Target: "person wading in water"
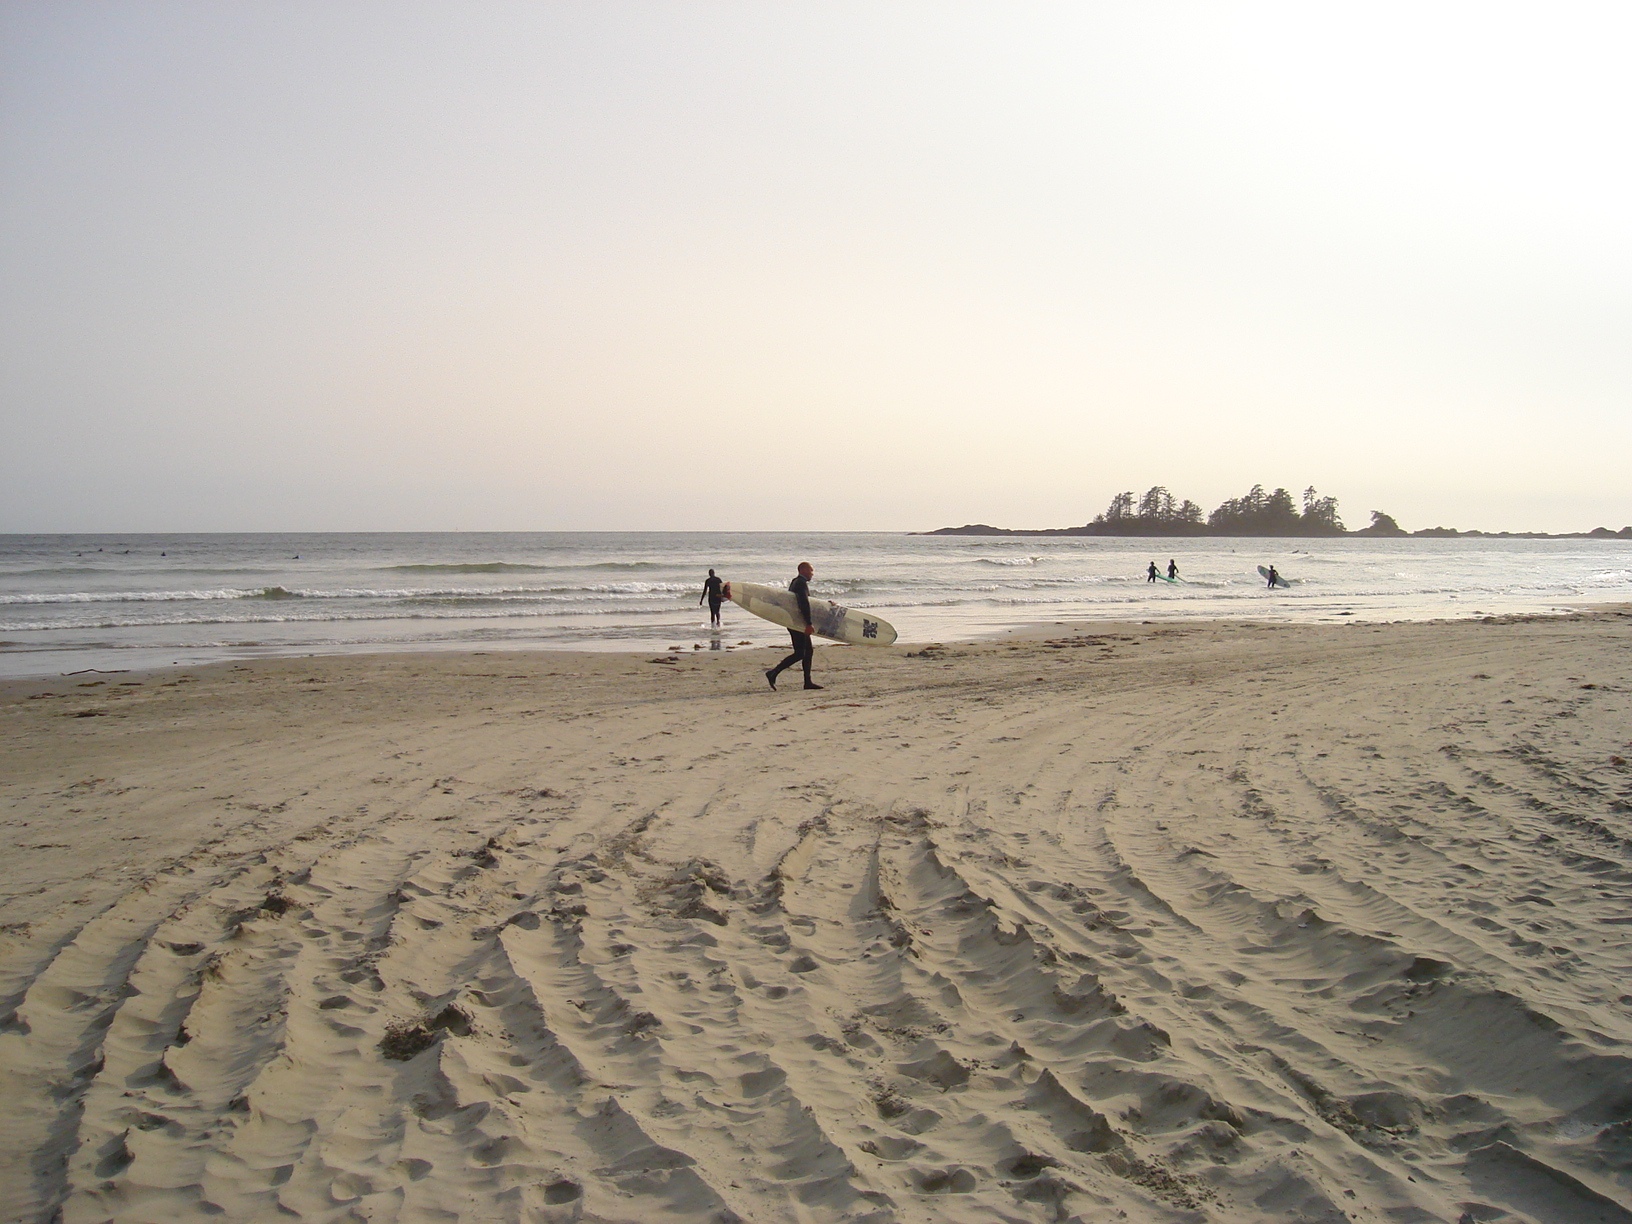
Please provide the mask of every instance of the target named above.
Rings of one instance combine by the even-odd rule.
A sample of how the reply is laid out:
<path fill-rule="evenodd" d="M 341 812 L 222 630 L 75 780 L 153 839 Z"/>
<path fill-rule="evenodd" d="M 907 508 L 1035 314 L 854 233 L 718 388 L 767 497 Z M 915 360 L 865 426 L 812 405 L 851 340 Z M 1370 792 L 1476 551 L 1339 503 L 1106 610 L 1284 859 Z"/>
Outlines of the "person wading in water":
<path fill-rule="evenodd" d="M 699 599 L 699 606 L 707 599 L 709 606 L 711 625 L 718 628 L 721 624 L 720 612 L 723 601 L 723 581 L 715 575 L 715 570 L 711 568 L 705 581 L 702 594 Z"/>

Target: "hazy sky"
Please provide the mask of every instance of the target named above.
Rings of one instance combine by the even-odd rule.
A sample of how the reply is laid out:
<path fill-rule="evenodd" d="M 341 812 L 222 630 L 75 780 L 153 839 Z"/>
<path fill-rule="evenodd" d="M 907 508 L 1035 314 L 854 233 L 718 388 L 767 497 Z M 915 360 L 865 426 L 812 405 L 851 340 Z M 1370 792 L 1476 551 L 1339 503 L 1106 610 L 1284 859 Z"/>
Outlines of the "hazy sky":
<path fill-rule="evenodd" d="M 1121 490 L 1163 484 L 1208 509 L 1258 483 L 1335 495 L 1351 528 L 1386 509 L 1408 527 L 1571 530 L 1632 524 L 1632 9 L 1621 3 L 1025 2 L 314 0 L 0 0 L 0 530 L 920 529 L 979 520 L 1014 527 L 1082 524 Z"/>

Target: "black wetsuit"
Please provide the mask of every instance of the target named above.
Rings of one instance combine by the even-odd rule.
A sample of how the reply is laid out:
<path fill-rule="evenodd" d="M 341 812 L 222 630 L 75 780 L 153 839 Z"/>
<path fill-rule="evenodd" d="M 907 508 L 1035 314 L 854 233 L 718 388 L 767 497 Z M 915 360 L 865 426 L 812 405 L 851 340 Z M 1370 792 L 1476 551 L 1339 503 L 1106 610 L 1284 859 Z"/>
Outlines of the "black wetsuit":
<path fill-rule="evenodd" d="M 792 641 L 792 653 L 778 664 L 769 674 L 774 688 L 774 677 L 795 664 L 802 664 L 805 686 L 812 686 L 811 672 L 813 657 L 813 643 L 810 635 L 790 629 L 790 637 Z M 813 624 L 808 594 L 808 581 L 801 575 L 795 577 L 789 584 L 788 590 L 795 594 L 803 623 L 807 625 Z"/>
<path fill-rule="evenodd" d="M 723 580 L 711 574 L 704 582 L 704 595 L 708 601 L 710 613 L 711 623 L 720 624 L 720 612 L 723 602 Z"/>

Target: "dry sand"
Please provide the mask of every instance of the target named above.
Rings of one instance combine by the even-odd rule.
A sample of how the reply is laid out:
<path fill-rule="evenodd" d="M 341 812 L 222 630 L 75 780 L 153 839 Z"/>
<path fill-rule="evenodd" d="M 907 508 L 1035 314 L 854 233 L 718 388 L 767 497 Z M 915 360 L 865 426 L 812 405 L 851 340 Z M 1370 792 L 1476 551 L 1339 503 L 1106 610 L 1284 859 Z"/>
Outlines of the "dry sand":
<path fill-rule="evenodd" d="M 0 878 L 0 1216 L 7 1220 L 728 1221 L 1632 1221 L 1632 617 L 1606 611 L 1567 619 L 1267 629 L 1243 624 L 1055 628 L 1052 638 L 933 650 L 819 650 L 820 693 L 765 688 L 766 651 L 651 658 L 547 653 L 319 659 L 11 684 L 1 705 L 6 855 Z"/>

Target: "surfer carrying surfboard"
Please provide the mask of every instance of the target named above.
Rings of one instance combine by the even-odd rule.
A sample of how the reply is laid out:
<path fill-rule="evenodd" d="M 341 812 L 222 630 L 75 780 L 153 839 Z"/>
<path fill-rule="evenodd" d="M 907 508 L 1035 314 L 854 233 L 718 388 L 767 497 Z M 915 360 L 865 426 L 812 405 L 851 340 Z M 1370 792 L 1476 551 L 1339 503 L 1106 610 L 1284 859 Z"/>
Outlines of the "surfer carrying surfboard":
<path fill-rule="evenodd" d="M 1153 583 L 1157 581 L 1159 576 L 1158 568 L 1155 562 L 1151 561 L 1148 566 L 1147 575 L 1147 583 Z"/>
<path fill-rule="evenodd" d="M 807 561 L 798 565 L 797 576 L 789 583 L 788 590 L 795 596 L 804 633 L 792 628 L 788 629 L 792 643 L 792 653 L 773 668 L 764 672 L 770 687 L 775 690 L 777 676 L 784 670 L 796 664 L 802 664 L 805 690 L 818 689 L 824 687 L 813 683 L 811 676 L 813 657 L 812 635 L 815 631 L 808 590 L 809 579 L 814 576 L 814 569 Z"/>
<path fill-rule="evenodd" d="M 1268 589 L 1273 589 L 1281 581 L 1278 573 L 1274 565 L 1270 565 L 1267 570 L 1266 576 Z"/>

